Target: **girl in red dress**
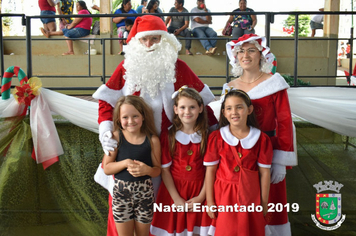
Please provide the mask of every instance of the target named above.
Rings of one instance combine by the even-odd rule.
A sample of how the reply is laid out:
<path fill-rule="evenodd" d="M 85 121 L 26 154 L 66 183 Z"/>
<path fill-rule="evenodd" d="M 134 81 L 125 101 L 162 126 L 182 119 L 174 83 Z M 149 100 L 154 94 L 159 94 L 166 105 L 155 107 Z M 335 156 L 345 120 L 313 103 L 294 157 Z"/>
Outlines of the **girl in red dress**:
<path fill-rule="evenodd" d="M 184 86 L 177 91 L 171 96 L 174 100 L 174 116 L 171 128 L 167 131 L 162 131 L 161 137 L 162 155 L 162 179 L 164 184 L 161 183 L 157 196 L 156 207 L 151 228 L 151 235 L 207 235 L 211 220 L 206 212 L 200 210 L 205 202 L 205 188 L 204 184 L 205 170 L 203 163 L 203 158 L 207 145 L 208 126 L 207 115 L 202 98 L 195 89 Z"/>
<path fill-rule="evenodd" d="M 271 141 L 267 135 L 256 128 L 257 124 L 251 101 L 248 95 L 241 90 L 227 89 L 225 95 L 221 96 L 222 104 L 220 113 L 219 124 L 220 130 L 214 131 L 209 137 L 208 144 L 208 148 L 204 158 L 204 165 L 207 166 L 206 175 L 206 192 L 207 204 L 210 210 L 208 213 L 211 218 L 214 219 L 209 234 L 217 236 L 233 235 L 238 236 L 265 236 L 265 221 L 264 217 L 267 212 L 267 208 L 270 180 L 270 168 L 273 154 Z"/>
<path fill-rule="evenodd" d="M 280 204 L 287 205 L 286 170 L 297 165 L 296 144 L 295 132 L 291 114 L 287 90 L 289 87 L 285 80 L 279 73 L 275 73 L 276 69 L 276 61 L 267 44 L 267 38 L 253 34 L 249 34 L 227 43 L 226 47 L 226 51 L 232 66 L 232 74 L 237 78 L 223 85 L 223 89 L 231 87 L 245 91 L 249 96 L 252 102 L 260 130 L 268 135 L 272 143 L 274 153 L 271 168 L 271 180 L 269 198 L 269 203 L 273 205 Z M 267 222 L 266 236 L 291 236 L 291 230 L 288 215 L 287 208 L 283 208 L 282 211 L 270 211 L 265 218 Z"/>

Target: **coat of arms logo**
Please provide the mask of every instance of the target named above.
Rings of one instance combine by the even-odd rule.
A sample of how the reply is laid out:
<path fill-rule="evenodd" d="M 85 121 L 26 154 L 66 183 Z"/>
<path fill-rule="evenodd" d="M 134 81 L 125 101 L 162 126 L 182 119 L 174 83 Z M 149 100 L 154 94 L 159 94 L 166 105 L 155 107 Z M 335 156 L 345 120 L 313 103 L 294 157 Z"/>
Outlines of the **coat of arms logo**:
<path fill-rule="evenodd" d="M 316 200 L 316 214 L 311 214 L 311 217 L 316 226 L 324 230 L 330 231 L 339 228 L 344 221 L 347 215 L 341 215 L 341 195 L 340 190 L 344 185 L 335 181 L 335 185 L 333 181 L 321 181 L 317 184 L 314 184 L 313 187 L 317 189 Z M 336 193 L 330 193 L 326 191 L 332 191 Z"/>

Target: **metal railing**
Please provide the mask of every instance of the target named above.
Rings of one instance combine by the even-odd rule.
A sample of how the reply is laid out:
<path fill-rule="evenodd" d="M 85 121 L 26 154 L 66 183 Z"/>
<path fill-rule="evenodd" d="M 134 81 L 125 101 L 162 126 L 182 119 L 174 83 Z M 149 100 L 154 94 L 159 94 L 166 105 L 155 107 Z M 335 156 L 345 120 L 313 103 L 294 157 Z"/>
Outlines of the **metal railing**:
<path fill-rule="evenodd" d="M 48 18 L 79 17 L 98 17 L 100 18 L 117 17 L 117 14 L 103 14 L 81 15 L 66 15 L 44 16 L 27 16 L 23 14 L 0 14 L 0 28 L 1 32 L 0 37 L 0 46 L 1 54 L 0 58 L 1 62 L 1 77 L 4 73 L 4 41 L 2 25 L 3 17 L 22 17 L 22 24 L 26 26 L 26 43 L 27 73 L 28 77 L 34 76 L 32 62 L 32 41 L 37 40 L 50 40 L 48 39 L 33 39 L 31 35 L 31 19 Z M 264 15 L 265 19 L 265 36 L 267 40 L 267 44 L 269 47 L 271 39 L 270 35 L 271 29 L 271 25 L 274 21 L 275 16 L 280 15 L 295 15 L 295 32 L 299 31 L 299 15 L 316 15 L 320 14 L 325 15 L 350 15 L 352 16 L 356 13 L 350 12 L 239 12 L 240 15 Z M 350 52 L 353 53 L 353 26 L 350 29 L 350 38 L 299 38 L 298 33 L 294 33 L 294 37 L 285 37 L 283 40 L 294 40 L 294 72 L 292 77 L 294 78 L 294 86 L 298 86 L 296 79 L 306 77 L 311 78 L 346 77 L 344 76 L 330 76 L 326 75 L 314 76 L 298 76 L 298 43 L 302 40 L 347 40 L 350 44 Z M 102 82 L 106 83 L 106 78 L 111 76 L 106 75 L 105 58 L 106 54 L 105 45 L 105 41 L 116 40 L 118 38 L 92 38 L 88 39 L 82 38 L 74 38 L 71 40 L 99 40 L 102 46 L 102 74 L 99 76 L 95 76 L 91 75 L 90 43 L 88 43 L 88 75 L 58 76 L 54 75 L 45 77 L 100 77 Z M 195 16 L 204 15 L 221 16 L 234 15 L 237 13 L 227 12 L 210 12 L 208 13 L 173 13 L 151 14 L 158 16 L 174 16 L 178 15 L 183 16 Z M 199 78 L 225 78 L 226 82 L 230 81 L 232 76 L 230 75 L 229 68 L 229 60 L 226 54 L 226 71 L 225 75 L 200 75 Z M 83 90 L 94 89 L 82 87 L 78 88 L 71 87 L 73 88 L 66 87 L 65 90 Z M 217 37 L 212 39 L 230 41 L 232 37 Z M 183 40 L 187 39 L 198 40 L 202 38 L 193 37 L 189 38 L 179 37 L 178 40 Z M 349 68 L 350 76 L 352 73 L 352 56 L 350 56 Z M 120 14 L 120 16 L 140 16 L 145 14 Z M 52 40 L 69 40 L 64 38 L 62 39 L 49 39 Z M 213 89 L 221 89 L 221 87 L 210 87 Z M 282 39 L 275 38 L 274 40 L 282 40 Z M 54 88 L 58 90 L 61 88 Z"/>

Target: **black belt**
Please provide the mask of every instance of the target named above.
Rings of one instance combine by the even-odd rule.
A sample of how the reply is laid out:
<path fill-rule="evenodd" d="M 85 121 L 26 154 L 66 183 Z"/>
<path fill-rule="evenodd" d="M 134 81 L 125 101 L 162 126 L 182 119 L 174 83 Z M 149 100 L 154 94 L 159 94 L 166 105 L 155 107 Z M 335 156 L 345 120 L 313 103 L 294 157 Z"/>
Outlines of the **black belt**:
<path fill-rule="evenodd" d="M 262 131 L 270 137 L 272 137 L 276 135 L 276 130 L 271 130 L 273 131 Z"/>

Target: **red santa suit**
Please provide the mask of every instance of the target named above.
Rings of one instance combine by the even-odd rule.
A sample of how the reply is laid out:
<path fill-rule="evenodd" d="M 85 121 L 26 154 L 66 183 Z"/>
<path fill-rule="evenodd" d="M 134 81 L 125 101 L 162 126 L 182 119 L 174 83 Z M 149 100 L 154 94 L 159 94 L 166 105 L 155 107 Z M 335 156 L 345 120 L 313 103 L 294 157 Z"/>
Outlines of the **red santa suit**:
<path fill-rule="evenodd" d="M 195 133 L 191 134 L 187 134 L 181 131 L 177 131 L 175 138 L 176 140 L 174 157 L 172 158 L 170 154 L 168 132 L 166 131 L 161 134 L 162 160 L 162 168 L 169 168 L 174 182 L 175 187 L 180 196 L 186 201 L 199 195 L 203 187 L 205 176 L 205 168 L 203 165 L 203 158 L 200 154 L 200 149 L 201 135 Z M 198 234 L 202 236 L 207 236 L 211 221 L 210 217 L 206 213 L 199 210 L 197 205 L 196 212 L 187 212 L 163 211 L 155 211 L 150 231 L 151 235 L 162 236 L 172 235 L 176 232 L 176 235 L 189 235 Z M 172 206 L 174 202 L 164 183 L 161 183 L 158 193 L 156 203 L 159 206 Z M 202 205 L 206 205 L 205 201 L 199 206 L 200 210 Z"/>
<path fill-rule="evenodd" d="M 265 236 L 265 223 L 263 212 L 256 208 L 248 209 L 247 206 L 256 206 L 261 205 L 260 180 L 258 166 L 265 168 L 270 168 L 273 155 L 271 141 L 267 135 L 254 127 L 250 127 L 250 131 L 247 137 L 240 139 L 236 138 L 230 131 L 229 126 L 225 126 L 219 130 L 215 131 L 209 136 L 208 149 L 204 158 L 204 165 L 210 166 L 219 164 L 216 173 L 216 177 L 214 185 L 214 198 L 218 210 L 217 219 L 213 221 L 212 228 L 208 234 L 218 236 L 232 235 L 251 236 Z M 230 206 L 234 207 L 232 211 L 228 210 Z M 218 209 L 223 206 L 224 211 Z"/>
<path fill-rule="evenodd" d="M 297 165 L 295 130 L 292 120 L 287 91 L 289 86 L 284 79 L 278 72 L 271 77 L 260 83 L 247 92 L 251 99 L 258 122 L 262 131 L 269 135 L 273 146 L 273 152 L 272 169 L 274 164 L 289 168 Z M 252 34 L 245 35 L 238 40 L 229 42 L 226 47 L 228 55 L 230 59 L 230 63 L 234 66 L 239 64 L 233 52 L 234 48 L 242 45 L 253 40 L 258 42 L 256 46 L 260 50 L 262 55 L 271 65 L 271 70 L 274 57 L 266 45 L 266 38 Z M 282 212 L 267 212 L 266 219 L 268 226 L 268 231 L 266 228 L 266 235 L 281 236 L 286 236 L 291 235 L 290 224 L 288 220 L 288 214 L 285 207 Z M 278 203 L 287 204 L 286 182 L 285 177 L 280 183 L 270 185 L 269 203 L 277 204 Z M 260 70 L 268 74 L 267 66 L 261 66 Z M 223 91 L 228 87 L 227 84 L 224 84 Z"/>
<path fill-rule="evenodd" d="M 124 78 L 126 71 L 124 66 L 125 60 L 120 63 L 111 77 L 106 84 L 99 87 L 97 91 L 93 94 L 93 98 L 99 99 L 99 133 L 103 133 L 106 131 L 112 131 L 112 115 L 114 107 L 117 101 L 121 96 L 132 95 L 142 96 L 146 103 L 150 105 L 154 113 L 155 124 L 158 131 L 165 130 L 171 125 L 171 121 L 173 117 L 173 101 L 171 97 L 173 93 L 184 85 L 196 89 L 202 97 L 205 105 L 209 103 L 215 98 L 207 85 L 204 85 L 201 81 L 187 65 L 187 64 L 178 58 L 175 65 L 175 82 L 165 84 L 165 88 L 158 91 L 158 94 L 153 98 L 147 93 L 141 94 L 141 91 L 131 91 L 126 83 L 128 78 Z M 139 38 L 148 35 L 160 35 L 170 42 L 175 41 L 174 44 L 180 44 L 175 37 L 167 34 L 167 29 L 163 21 L 158 17 L 150 15 L 146 15 L 137 18 L 127 40 L 128 44 L 132 37 Z M 111 205 L 112 201 L 111 195 L 114 184 L 112 176 L 106 176 L 100 164 L 97 172 L 94 177 L 95 181 L 100 184 L 110 192 L 109 199 L 108 235 L 117 235 L 115 224 L 113 220 Z M 217 121 L 210 107 L 207 107 L 209 120 L 211 125 L 215 125 Z M 154 189 L 158 189 L 157 183 L 157 181 L 154 181 Z"/>

